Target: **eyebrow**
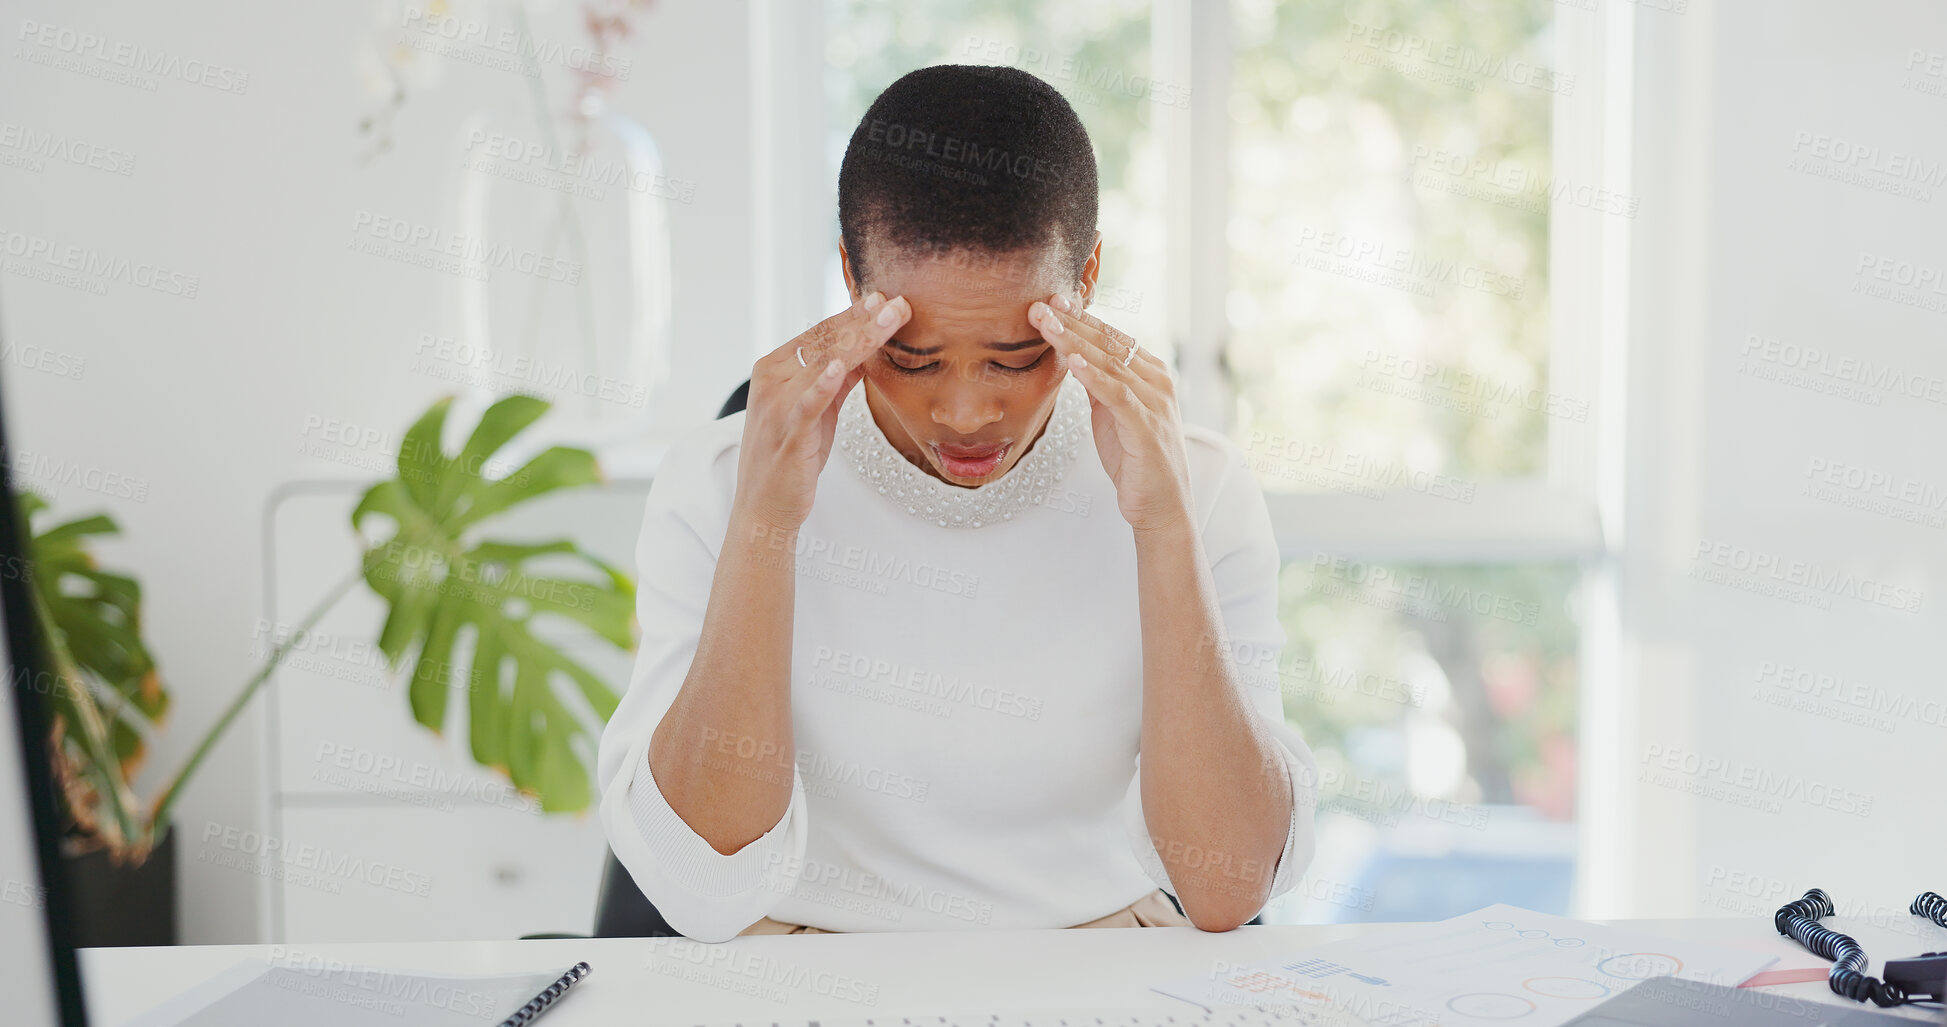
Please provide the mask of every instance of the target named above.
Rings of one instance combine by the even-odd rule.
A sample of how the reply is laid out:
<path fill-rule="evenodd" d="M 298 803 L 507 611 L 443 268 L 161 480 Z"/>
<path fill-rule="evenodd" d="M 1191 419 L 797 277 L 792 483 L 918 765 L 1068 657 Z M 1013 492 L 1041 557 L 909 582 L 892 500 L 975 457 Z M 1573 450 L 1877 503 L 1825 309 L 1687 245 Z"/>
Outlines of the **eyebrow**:
<path fill-rule="evenodd" d="M 1046 340 L 1039 338 L 1012 342 L 991 342 L 986 344 L 989 349 L 1004 352 L 1013 352 L 1044 344 Z M 916 356 L 925 356 L 937 354 L 943 350 L 943 346 L 924 348 L 915 348 L 896 339 L 889 339 L 886 345 Z"/>

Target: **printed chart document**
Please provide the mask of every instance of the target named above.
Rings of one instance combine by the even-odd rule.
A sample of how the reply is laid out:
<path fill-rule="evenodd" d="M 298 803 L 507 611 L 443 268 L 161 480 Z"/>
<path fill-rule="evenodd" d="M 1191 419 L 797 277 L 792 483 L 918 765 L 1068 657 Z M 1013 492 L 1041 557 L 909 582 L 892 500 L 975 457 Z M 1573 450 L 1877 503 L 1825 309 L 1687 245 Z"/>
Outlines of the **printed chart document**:
<path fill-rule="evenodd" d="M 377 1027 L 477 1027 L 500 1022 L 560 977 L 560 971 L 479 975 L 424 973 L 314 959 L 276 962 L 246 961 L 128 1022 L 124 1027 Z"/>
<path fill-rule="evenodd" d="M 1258 965 L 1216 964 L 1204 975 L 1157 986 L 1154 990 L 1202 1006 L 1279 1004 L 1330 1007 L 1349 1013 L 1373 1027 L 1473 1027 L 1490 1024 L 1548 1027 L 1563 1024 L 1606 998 L 1651 977 L 1667 975 L 1734 987 L 1772 963 L 1777 957 L 1567 919 L 1504 905 L 1496 905 L 1439 923 L 1405 926 L 1314 948 L 1282 963 Z"/>

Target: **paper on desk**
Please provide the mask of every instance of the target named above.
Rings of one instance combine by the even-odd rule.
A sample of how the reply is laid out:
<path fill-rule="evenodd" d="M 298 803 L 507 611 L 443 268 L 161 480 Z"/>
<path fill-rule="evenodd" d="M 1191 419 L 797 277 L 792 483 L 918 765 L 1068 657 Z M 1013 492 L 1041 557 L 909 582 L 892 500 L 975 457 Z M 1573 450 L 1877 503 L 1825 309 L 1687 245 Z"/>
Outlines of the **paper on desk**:
<path fill-rule="evenodd" d="M 242 963 L 129 1021 L 124 1027 L 315 1027 L 479 1027 L 500 1022 L 558 979 L 559 971 L 478 975 L 425 973 L 347 964 L 337 961 L 287 961 L 275 964 L 255 960 Z"/>
<path fill-rule="evenodd" d="M 1281 963 L 1258 965 L 1218 964 L 1206 975 L 1154 987 L 1159 992 L 1200 1005 L 1328 1005 L 1349 1011 L 1375 1027 L 1465 1027 L 1519 1020 L 1522 1027 L 1555 1027 L 1644 979 L 1666 974 L 1733 987 L 1775 961 L 1776 957 L 1562 918 L 1496 904 L 1440 923 L 1395 926 L 1314 948 Z"/>

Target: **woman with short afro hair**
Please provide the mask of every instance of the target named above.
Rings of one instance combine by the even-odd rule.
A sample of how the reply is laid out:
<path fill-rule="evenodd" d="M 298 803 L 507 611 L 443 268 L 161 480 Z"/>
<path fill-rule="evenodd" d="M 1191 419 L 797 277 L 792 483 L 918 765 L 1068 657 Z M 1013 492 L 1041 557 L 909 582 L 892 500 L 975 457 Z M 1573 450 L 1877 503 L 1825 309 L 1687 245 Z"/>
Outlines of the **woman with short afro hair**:
<path fill-rule="evenodd" d="M 673 928 L 704 942 L 757 933 L 1179 925 L 1229 931 L 1297 882 L 1312 857 L 1316 761 L 1281 713 L 1278 554 L 1261 490 L 1235 444 L 1220 432 L 1181 422 L 1170 367 L 1087 310 L 1102 268 L 1095 158 L 1081 120 L 1054 88 L 1018 69 L 945 65 L 918 69 L 889 85 L 851 135 L 837 183 L 842 269 L 853 304 L 755 362 L 746 410 L 689 431 L 669 450 L 650 490 L 638 549 L 640 646 L 631 682 L 599 744 L 600 815 L 616 857 Z"/>

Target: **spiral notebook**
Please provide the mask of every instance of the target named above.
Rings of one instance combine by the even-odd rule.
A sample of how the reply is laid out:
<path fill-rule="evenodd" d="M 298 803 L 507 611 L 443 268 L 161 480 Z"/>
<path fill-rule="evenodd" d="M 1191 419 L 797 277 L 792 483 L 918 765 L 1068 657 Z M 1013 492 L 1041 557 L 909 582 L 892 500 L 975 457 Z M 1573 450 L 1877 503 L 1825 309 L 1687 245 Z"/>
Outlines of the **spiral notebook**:
<path fill-rule="evenodd" d="M 397 970 L 314 957 L 275 962 L 247 961 L 129 1021 L 124 1027 L 314 1027 L 491 1027 L 526 1027 L 544 1014 L 590 971 L 585 962 L 563 971 L 470 975 Z"/>

